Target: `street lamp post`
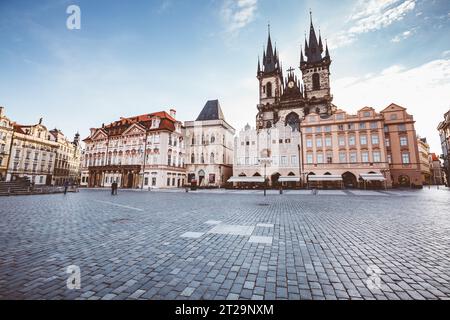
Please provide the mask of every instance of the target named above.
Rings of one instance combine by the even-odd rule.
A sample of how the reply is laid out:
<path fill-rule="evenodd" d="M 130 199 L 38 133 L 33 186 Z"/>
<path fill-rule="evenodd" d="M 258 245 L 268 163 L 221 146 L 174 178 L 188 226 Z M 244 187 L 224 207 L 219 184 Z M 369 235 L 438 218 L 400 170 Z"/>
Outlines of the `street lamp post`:
<path fill-rule="evenodd" d="M 266 171 L 267 165 L 271 163 L 273 161 L 269 158 L 261 158 L 257 161 L 259 161 L 259 163 L 264 165 L 264 196 L 266 196 L 267 182 L 267 176 Z"/>

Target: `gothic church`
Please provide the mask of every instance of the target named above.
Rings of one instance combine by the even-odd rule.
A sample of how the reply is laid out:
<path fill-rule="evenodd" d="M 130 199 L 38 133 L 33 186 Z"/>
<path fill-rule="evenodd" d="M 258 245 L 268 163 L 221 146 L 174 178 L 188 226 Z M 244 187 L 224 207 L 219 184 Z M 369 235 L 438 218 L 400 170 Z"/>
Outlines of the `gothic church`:
<path fill-rule="evenodd" d="M 302 48 L 300 54 L 300 63 L 299 68 L 302 74 L 302 82 L 294 73 L 295 69 L 290 68 L 286 77 L 284 77 L 282 66 L 276 47 L 273 49 L 270 30 L 268 36 L 267 47 L 263 55 L 262 65 L 258 58 L 258 64 L 257 77 L 259 81 L 259 89 L 260 97 L 256 122 L 256 126 L 258 130 L 271 128 L 280 122 L 287 126 L 291 126 L 293 130 L 298 130 L 300 123 L 304 117 L 310 113 L 316 113 L 324 117 L 331 115 L 337 108 L 331 103 L 333 98 L 330 92 L 330 68 L 331 60 L 327 44 L 324 49 L 321 35 L 317 38 L 311 16 L 309 42 L 305 37 L 304 53 Z"/>

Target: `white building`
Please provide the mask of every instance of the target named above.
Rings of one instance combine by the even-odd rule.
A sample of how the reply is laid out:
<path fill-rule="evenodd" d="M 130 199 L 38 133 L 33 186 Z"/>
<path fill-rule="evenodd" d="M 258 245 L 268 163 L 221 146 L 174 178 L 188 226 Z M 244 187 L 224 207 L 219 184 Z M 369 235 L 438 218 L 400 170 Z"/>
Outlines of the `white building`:
<path fill-rule="evenodd" d="M 185 146 L 182 123 L 175 119 L 176 112 L 172 109 L 169 114 L 164 111 L 121 119 L 110 124 L 99 128 L 92 128 L 89 137 L 83 140 L 86 145 L 83 156 L 82 173 L 81 183 L 90 187 L 110 187 L 115 180 L 121 188 L 142 188 L 146 187 L 159 188 L 172 188 L 182 186 L 185 182 Z"/>
<path fill-rule="evenodd" d="M 187 165 L 188 183 L 196 182 L 200 187 L 216 187 L 221 186 L 227 182 L 228 178 L 232 175 L 233 153 L 233 139 L 235 132 L 234 128 L 226 122 L 218 100 L 211 100 L 207 102 L 196 120 L 185 122 L 187 151 Z"/>

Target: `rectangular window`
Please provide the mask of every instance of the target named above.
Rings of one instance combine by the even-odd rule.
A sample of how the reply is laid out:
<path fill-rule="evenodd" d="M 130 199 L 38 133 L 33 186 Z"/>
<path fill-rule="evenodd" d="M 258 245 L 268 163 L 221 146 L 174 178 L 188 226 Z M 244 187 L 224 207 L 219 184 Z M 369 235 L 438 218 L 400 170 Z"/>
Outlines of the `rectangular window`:
<path fill-rule="evenodd" d="M 410 160 L 409 153 L 402 153 L 402 163 L 405 164 L 409 164 L 410 162 Z"/>
<path fill-rule="evenodd" d="M 360 144 L 363 145 L 367 145 L 367 137 L 366 135 L 362 135 L 361 137 L 360 135 Z"/>
<path fill-rule="evenodd" d="M 322 128 L 323 127 L 320 126 L 316 127 L 316 131 L 317 133 L 321 133 L 322 132 Z"/>
<path fill-rule="evenodd" d="M 390 140 L 391 139 L 387 138 L 385 140 L 386 147 L 390 147 Z"/>
<path fill-rule="evenodd" d="M 156 186 L 156 177 L 153 177 L 152 180 L 152 186 Z"/>
<path fill-rule="evenodd" d="M 306 143 L 307 148 L 312 148 L 313 146 L 312 139 L 308 139 L 307 138 Z"/>
<path fill-rule="evenodd" d="M 347 161 L 346 157 L 346 153 L 344 152 L 340 152 L 339 155 L 339 162 L 342 163 L 346 163 Z"/>
<path fill-rule="evenodd" d="M 332 138 L 330 137 L 326 137 L 325 140 L 325 146 L 327 147 L 331 147 L 332 145 Z"/>
<path fill-rule="evenodd" d="M 403 146 L 407 146 L 408 144 L 408 140 L 406 136 L 402 136 L 401 138 L 400 136 L 400 145 Z"/>
<path fill-rule="evenodd" d="M 349 124 L 348 125 L 348 130 L 354 130 L 355 128 L 355 124 L 351 123 Z"/>
<path fill-rule="evenodd" d="M 338 130 L 343 131 L 344 129 L 344 125 L 340 124 L 339 126 L 338 124 Z"/>
<path fill-rule="evenodd" d="M 291 157 L 291 165 L 296 165 L 298 164 L 297 157 L 298 156 L 294 155 L 292 156 Z"/>
<path fill-rule="evenodd" d="M 373 162 L 377 163 L 381 162 L 381 153 L 378 151 L 374 151 L 373 154 Z"/>
<path fill-rule="evenodd" d="M 406 128 L 405 124 L 402 124 L 398 125 L 398 131 L 403 132 L 407 131 L 406 130 Z"/>
<path fill-rule="evenodd" d="M 170 178 L 167 178 L 167 186 L 170 186 Z"/>
<path fill-rule="evenodd" d="M 320 164 L 324 163 L 324 157 L 322 153 L 318 153 L 317 156 L 317 163 Z"/>
<path fill-rule="evenodd" d="M 372 135 L 371 137 L 372 145 L 378 145 L 379 143 L 379 136 L 377 135 Z"/>
<path fill-rule="evenodd" d="M 333 162 L 333 157 L 331 152 L 328 152 L 327 155 L 327 164 L 332 164 Z"/>
<path fill-rule="evenodd" d="M 148 177 L 145 177 L 144 181 L 144 185 L 147 186 L 148 186 L 148 181 L 149 183 Z"/>
<path fill-rule="evenodd" d="M 316 138 L 316 146 L 317 148 L 321 148 L 322 146 L 322 138 Z"/>
<path fill-rule="evenodd" d="M 349 145 L 351 146 L 354 146 L 356 142 L 355 137 L 356 136 L 350 136 L 348 137 L 349 141 Z"/>
<path fill-rule="evenodd" d="M 287 156 L 281 156 L 281 165 L 287 165 L 288 159 L 287 161 Z"/>
<path fill-rule="evenodd" d="M 273 156 L 272 159 L 272 164 L 274 165 L 278 165 L 278 156 Z"/>
<path fill-rule="evenodd" d="M 325 132 L 329 133 L 330 131 L 331 133 L 331 126 L 325 126 Z"/>
<path fill-rule="evenodd" d="M 392 158 L 391 154 L 388 154 L 387 157 L 388 163 L 391 164 L 392 164 Z"/>
<path fill-rule="evenodd" d="M 306 127 L 305 129 L 305 133 L 312 133 L 312 127 Z"/>
<path fill-rule="evenodd" d="M 312 164 L 313 162 L 313 156 L 310 152 L 308 155 L 307 153 L 307 164 Z"/>
<path fill-rule="evenodd" d="M 366 123 L 360 123 L 359 125 L 359 129 L 366 129 Z"/>
<path fill-rule="evenodd" d="M 339 146 L 345 146 L 345 136 L 339 136 L 338 140 L 339 142 Z"/>
<path fill-rule="evenodd" d="M 368 163 L 369 161 L 369 153 L 367 152 L 362 152 L 361 155 L 361 159 L 363 163 Z"/>
<path fill-rule="evenodd" d="M 373 129 L 377 129 L 378 127 L 378 123 L 376 122 L 371 122 L 370 124 L 370 128 Z"/>

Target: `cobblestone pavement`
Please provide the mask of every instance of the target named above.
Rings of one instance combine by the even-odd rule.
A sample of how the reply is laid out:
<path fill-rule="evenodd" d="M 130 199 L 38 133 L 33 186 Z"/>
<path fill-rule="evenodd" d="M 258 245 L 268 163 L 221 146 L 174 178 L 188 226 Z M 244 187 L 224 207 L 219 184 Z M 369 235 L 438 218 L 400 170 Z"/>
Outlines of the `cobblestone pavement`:
<path fill-rule="evenodd" d="M 0 299 L 307 299 L 450 299 L 450 190 L 392 191 L 324 191 L 315 196 L 302 191 L 291 191 L 279 196 L 273 190 L 265 199 L 260 191 L 234 192 L 121 192 L 114 198 L 105 190 L 83 190 L 78 194 L 11 197 L 0 198 Z M 81 268 L 81 289 L 68 290 L 65 283 L 70 275 L 66 271 L 71 264 Z"/>

